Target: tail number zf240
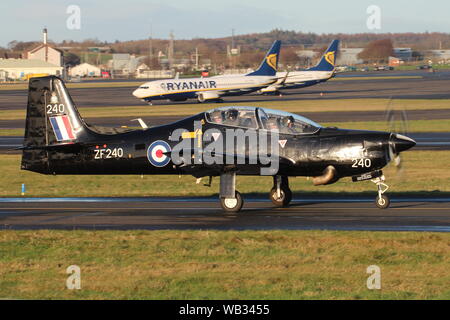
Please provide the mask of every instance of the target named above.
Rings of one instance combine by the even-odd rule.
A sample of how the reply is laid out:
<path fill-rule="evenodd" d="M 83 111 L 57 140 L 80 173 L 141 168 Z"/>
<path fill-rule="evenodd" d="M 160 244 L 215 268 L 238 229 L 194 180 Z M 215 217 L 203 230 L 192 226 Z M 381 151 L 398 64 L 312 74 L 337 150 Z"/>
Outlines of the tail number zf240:
<path fill-rule="evenodd" d="M 95 154 L 94 159 L 105 159 L 118 158 L 122 158 L 123 156 L 123 149 L 121 148 L 115 148 L 111 149 L 107 148 L 109 149 L 96 149 L 94 150 Z"/>
<path fill-rule="evenodd" d="M 359 167 L 363 168 L 367 168 L 371 167 L 371 159 L 365 158 L 361 158 L 363 159 L 352 159 L 353 164 L 352 165 L 353 168 L 359 168 Z"/>

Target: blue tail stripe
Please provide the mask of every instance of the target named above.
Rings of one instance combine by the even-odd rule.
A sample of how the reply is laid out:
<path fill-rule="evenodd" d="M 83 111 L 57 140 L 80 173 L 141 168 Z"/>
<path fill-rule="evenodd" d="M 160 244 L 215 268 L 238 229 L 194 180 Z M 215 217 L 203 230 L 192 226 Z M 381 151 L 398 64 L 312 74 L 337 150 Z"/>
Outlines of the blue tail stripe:
<path fill-rule="evenodd" d="M 268 52 L 266 54 L 260 65 L 257 70 L 251 73 L 247 74 L 247 76 L 275 76 L 277 71 L 278 61 L 281 44 L 281 40 L 275 40 Z"/>
<path fill-rule="evenodd" d="M 55 118 L 53 117 L 51 117 L 50 120 L 52 126 L 58 141 L 64 140 L 63 139 L 62 134 L 61 134 L 59 126 Z"/>

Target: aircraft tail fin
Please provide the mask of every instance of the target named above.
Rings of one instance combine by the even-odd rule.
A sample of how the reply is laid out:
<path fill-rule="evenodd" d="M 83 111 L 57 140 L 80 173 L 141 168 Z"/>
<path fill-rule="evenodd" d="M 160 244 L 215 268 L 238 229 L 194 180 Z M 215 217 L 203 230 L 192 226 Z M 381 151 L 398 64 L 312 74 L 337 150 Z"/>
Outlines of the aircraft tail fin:
<path fill-rule="evenodd" d="M 72 100 L 62 80 L 55 76 L 30 78 L 29 83 L 28 100 L 24 141 L 23 145 L 22 168 L 26 169 L 40 165 L 44 166 L 48 157 L 48 150 L 61 146 L 69 146 L 81 142 L 88 141 L 91 135 L 95 135 L 87 126 L 81 117 Z"/>
<path fill-rule="evenodd" d="M 339 40 L 333 40 L 326 51 L 324 53 L 321 59 L 317 65 L 307 70 L 312 71 L 333 71 L 335 68 L 335 64 L 339 46 Z"/>
<path fill-rule="evenodd" d="M 280 40 L 273 41 L 274 42 L 269 50 L 266 54 L 260 65 L 256 71 L 247 74 L 247 76 L 274 76 L 276 75 L 278 63 L 281 44 Z"/>
<path fill-rule="evenodd" d="M 78 142 L 84 138 L 90 131 L 81 117 L 70 96 L 62 80 L 54 75 L 45 77 L 31 78 L 29 81 L 29 87 L 24 146 L 27 147 L 33 147 Z"/>

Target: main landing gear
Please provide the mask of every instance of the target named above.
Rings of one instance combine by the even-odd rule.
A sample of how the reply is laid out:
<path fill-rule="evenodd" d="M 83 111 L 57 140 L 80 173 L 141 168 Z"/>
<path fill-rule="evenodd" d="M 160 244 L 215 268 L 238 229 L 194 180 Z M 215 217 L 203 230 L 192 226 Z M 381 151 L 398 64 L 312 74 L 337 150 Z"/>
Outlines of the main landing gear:
<path fill-rule="evenodd" d="M 242 197 L 240 193 L 235 189 L 236 181 L 236 172 L 226 172 L 220 175 L 220 202 L 222 207 L 224 211 L 229 212 L 236 212 L 240 211 L 242 207 L 244 202 Z"/>
<path fill-rule="evenodd" d="M 220 174 L 220 203 L 224 211 L 229 212 L 236 212 L 240 211 L 243 205 L 244 201 L 240 193 L 235 189 L 236 181 L 236 172 L 232 171 Z M 290 190 L 287 176 L 273 176 L 274 185 L 270 192 L 270 198 L 273 204 L 278 207 L 284 207 L 288 206 L 292 199 L 292 191 Z"/>
<path fill-rule="evenodd" d="M 385 209 L 389 207 L 390 203 L 390 200 L 388 196 L 383 194 L 388 190 L 389 186 L 383 182 L 385 181 L 385 175 L 381 175 L 381 176 L 371 180 L 371 181 L 377 185 L 378 190 L 378 194 L 375 200 L 375 203 L 377 207 L 381 209 Z"/>
<path fill-rule="evenodd" d="M 288 181 L 288 177 L 286 176 L 278 176 L 278 175 L 273 177 L 274 182 L 274 186 L 273 187 L 270 191 L 270 199 L 275 206 L 280 207 L 285 207 L 291 202 L 292 198 L 292 192 L 289 187 Z"/>

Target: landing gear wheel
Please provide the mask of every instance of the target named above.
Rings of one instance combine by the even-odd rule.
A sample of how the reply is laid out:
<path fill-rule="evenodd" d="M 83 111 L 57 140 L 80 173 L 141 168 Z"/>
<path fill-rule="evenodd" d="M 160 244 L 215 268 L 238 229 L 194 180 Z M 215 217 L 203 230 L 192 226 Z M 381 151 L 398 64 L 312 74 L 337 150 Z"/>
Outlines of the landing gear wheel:
<path fill-rule="evenodd" d="M 235 198 L 220 198 L 220 202 L 222 207 L 224 211 L 229 212 L 236 212 L 240 211 L 243 205 L 243 199 L 241 195 L 237 190 L 235 193 Z"/>
<path fill-rule="evenodd" d="M 390 203 L 390 201 L 389 197 L 385 195 L 381 195 L 376 197 L 375 202 L 376 206 L 381 209 L 385 209 L 389 207 Z"/>
<path fill-rule="evenodd" d="M 283 207 L 288 206 L 292 199 L 292 191 L 288 188 L 283 188 L 283 186 L 280 190 L 280 197 L 278 197 L 276 188 L 272 188 L 270 192 L 270 199 L 275 206 L 279 207 Z"/>
<path fill-rule="evenodd" d="M 383 209 L 384 209 L 388 208 L 390 204 L 390 200 L 388 196 L 384 195 L 385 192 L 389 189 L 388 185 L 384 183 L 385 179 L 385 175 L 381 175 L 381 176 L 371 180 L 371 181 L 377 185 L 378 190 L 378 194 L 375 200 L 375 204 L 378 208 Z"/>

